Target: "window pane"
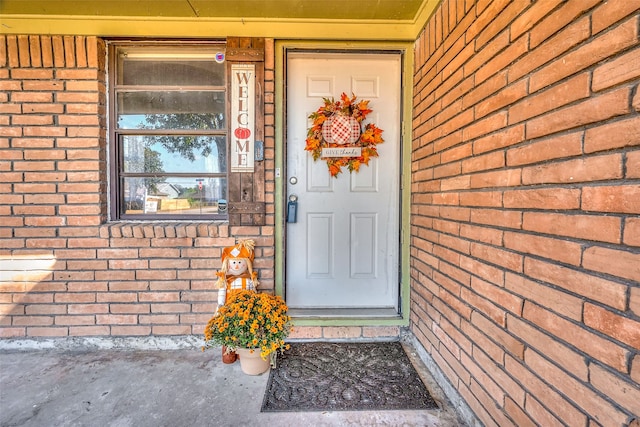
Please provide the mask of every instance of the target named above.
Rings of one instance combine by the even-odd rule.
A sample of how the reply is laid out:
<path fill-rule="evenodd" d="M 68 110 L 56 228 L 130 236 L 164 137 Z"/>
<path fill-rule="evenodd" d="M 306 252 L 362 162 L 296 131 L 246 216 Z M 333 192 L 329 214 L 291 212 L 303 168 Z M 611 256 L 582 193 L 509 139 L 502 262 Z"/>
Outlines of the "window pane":
<path fill-rule="evenodd" d="M 222 136 L 122 136 L 123 170 L 126 173 L 226 173 L 226 138 Z"/>
<path fill-rule="evenodd" d="M 155 58 L 144 59 L 123 57 L 119 84 L 123 85 L 186 86 L 224 86 L 225 63 L 216 63 L 213 59 L 213 52 L 208 59 L 189 59 L 169 58 L 165 59 Z"/>
<path fill-rule="evenodd" d="M 122 192 L 124 199 L 122 205 L 124 214 L 163 214 L 186 215 L 218 214 L 218 201 L 225 199 L 227 182 L 225 178 L 215 178 L 209 177 L 199 178 L 172 177 L 145 178 L 124 178 Z"/>
<path fill-rule="evenodd" d="M 164 217 L 172 219 L 206 216 L 216 219 L 226 214 L 228 145 L 227 126 L 226 66 L 223 43 L 177 42 L 116 43 L 110 53 L 116 54 L 115 65 L 111 70 L 110 80 L 115 86 L 109 101 L 116 116 L 112 118 L 116 138 L 112 146 L 117 162 L 111 188 L 116 193 L 118 202 L 112 208 L 112 214 L 116 219 L 121 216 L 157 219 Z M 223 202 L 218 212 L 218 200 Z"/>
<path fill-rule="evenodd" d="M 125 129 L 182 129 L 205 130 L 217 130 L 225 128 L 225 96 L 224 92 L 200 91 L 187 92 L 155 91 L 143 92 L 125 92 L 117 94 L 118 128 Z"/>

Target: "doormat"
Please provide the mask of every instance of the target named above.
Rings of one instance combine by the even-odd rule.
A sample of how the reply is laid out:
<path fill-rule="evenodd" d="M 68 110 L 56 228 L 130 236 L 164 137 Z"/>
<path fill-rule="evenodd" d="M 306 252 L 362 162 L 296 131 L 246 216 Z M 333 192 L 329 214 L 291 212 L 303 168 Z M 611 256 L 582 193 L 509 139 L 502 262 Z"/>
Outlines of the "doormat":
<path fill-rule="evenodd" d="M 293 343 L 290 349 L 277 357 L 277 367 L 271 370 L 261 412 L 280 412 L 384 410 L 436 409 L 438 405 L 426 388 L 399 342 L 363 343 Z"/>

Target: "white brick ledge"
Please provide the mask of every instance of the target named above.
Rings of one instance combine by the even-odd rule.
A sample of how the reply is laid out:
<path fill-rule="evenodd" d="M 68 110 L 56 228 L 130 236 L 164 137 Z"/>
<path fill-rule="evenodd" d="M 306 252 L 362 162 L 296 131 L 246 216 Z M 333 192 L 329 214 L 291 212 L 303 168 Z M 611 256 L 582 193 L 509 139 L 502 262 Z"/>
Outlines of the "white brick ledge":
<path fill-rule="evenodd" d="M 229 222 L 221 221 L 187 222 L 173 222 L 151 221 L 138 222 L 134 221 L 120 221 L 107 223 L 100 226 L 100 237 L 105 238 L 180 238 L 187 237 L 191 238 L 204 237 L 229 237 Z"/>
<path fill-rule="evenodd" d="M 31 338 L 19 339 L 0 339 L 0 351 L 65 350 L 167 350 L 192 349 L 200 351 L 203 344 L 203 336 L 187 335 L 185 336 L 161 336 L 139 337 L 72 337 L 35 339 Z"/>

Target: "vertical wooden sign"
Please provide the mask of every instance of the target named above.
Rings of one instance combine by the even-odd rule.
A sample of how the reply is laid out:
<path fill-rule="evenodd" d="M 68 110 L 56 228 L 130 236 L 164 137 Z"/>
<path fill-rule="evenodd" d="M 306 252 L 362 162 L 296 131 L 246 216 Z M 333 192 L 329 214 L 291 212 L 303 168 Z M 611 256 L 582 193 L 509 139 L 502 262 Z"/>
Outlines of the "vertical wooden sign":
<path fill-rule="evenodd" d="M 254 172 L 255 115 L 255 81 L 256 77 L 255 64 L 231 64 L 231 114 L 230 118 L 231 124 L 231 140 L 230 154 L 231 172 Z"/>
<path fill-rule="evenodd" d="M 228 37 L 226 51 L 229 103 L 229 167 L 228 216 L 230 225 L 264 225 L 266 220 L 265 211 L 265 162 L 255 160 L 255 142 L 265 140 L 265 122 L 264 118 L 265 106 L 265 38 Z M 247 132 L 252 132 L 247 139 Z M 231 95 L 235 90 L 237 95 Z M 254 125 L 248 124 L 253 120 Z"/>

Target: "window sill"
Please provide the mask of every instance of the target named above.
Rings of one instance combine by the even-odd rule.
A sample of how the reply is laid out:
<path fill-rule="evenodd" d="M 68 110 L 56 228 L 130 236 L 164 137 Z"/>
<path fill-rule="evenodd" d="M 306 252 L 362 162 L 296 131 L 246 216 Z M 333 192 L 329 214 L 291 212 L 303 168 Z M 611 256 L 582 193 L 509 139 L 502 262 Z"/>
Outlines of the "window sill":
<path fill-rule="evenodd" d="M 205 237 L 229 237 L 229 225 L 228 221 L 217 221 L 172 222 L 154 221 L 120 221 L 103 224 L 100 228 L 100 236 L 103 238 L 181 238 L 186 237 L 190 238 Z"/>

